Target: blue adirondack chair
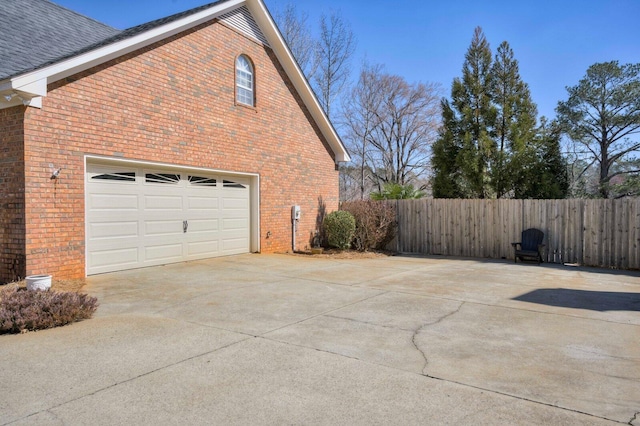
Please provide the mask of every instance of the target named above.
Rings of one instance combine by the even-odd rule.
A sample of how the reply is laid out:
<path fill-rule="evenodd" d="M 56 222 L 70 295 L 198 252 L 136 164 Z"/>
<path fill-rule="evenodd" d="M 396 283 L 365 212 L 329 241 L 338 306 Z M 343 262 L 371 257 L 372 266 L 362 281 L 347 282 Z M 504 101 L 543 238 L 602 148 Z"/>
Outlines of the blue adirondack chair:
<path fill-rule="evenodd" d="M 537 260 L 538 264 L 543 263 L 542 253 L 545 246 L 542 242 L 544 238 L 544 234 L 541 230 L 533 228 L 522 231 L 521 242 L 516 242 L 512 243 L 515 253 L 514 260 L 517 264 L 517 259 L 524 260 Z"/>

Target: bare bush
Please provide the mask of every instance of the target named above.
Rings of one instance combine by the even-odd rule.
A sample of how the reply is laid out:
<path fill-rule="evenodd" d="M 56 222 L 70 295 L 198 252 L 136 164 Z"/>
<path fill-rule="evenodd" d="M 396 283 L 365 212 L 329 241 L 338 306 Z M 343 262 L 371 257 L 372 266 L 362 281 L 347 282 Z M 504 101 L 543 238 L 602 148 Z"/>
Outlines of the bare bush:
<path fill-rule="evenodd" d="M 87 295 L 74 292 L 31 291 L 15 286 L 3 289 L 0 298 L 0 334 L 15 333 L 51 328 L 68 324 L 77 321 L 90 318 L 98 307 L 97 299 Z"/>
<path fill-rule="evenodd" d="M 396 213 L 394 205 L 392 203 L 381 201 L 363 200 L 342 203 L 341 209 L 349 212 L 354 216 L 356 223 L 356 228 L 352 245 L 353 248 L 359 251 L 364 251 L 376 249 L 383 250 L 392 241 L 395 236 L 396 228 Z"/>

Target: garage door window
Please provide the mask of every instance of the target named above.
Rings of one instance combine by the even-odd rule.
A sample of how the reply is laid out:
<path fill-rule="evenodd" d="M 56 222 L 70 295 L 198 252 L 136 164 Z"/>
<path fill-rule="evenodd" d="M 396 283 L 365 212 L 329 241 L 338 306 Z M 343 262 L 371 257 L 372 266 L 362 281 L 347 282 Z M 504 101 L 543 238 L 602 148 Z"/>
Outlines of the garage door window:
<path fill-rule="evenodd" d="M 197 176 L 188 176 L 188 179 L 191 185 L 200 186 L 209 186 L 213 187 L 217 186 L 217 180 L 212 178 L 203 177 Z"/>
<path fill-rule="evenodd" d="M 224 180 L 223 182 L 223 186 L 226 188 L 236 188 L 245 189 L 246 187 L 246 186 L 236 182 L 228 180 Z"/>
<path fill-rule="evenodd" d="M 148 183 L 172 184 L 178 184 L 180 180 L 180 175 L 175 174 L 155 173 L 146 173 L 145 177 L 145 181 Z"/>
<path fill-rule="evenodd" d="M 95 175 L 90 178 L 93 180 L 120 181 L 121 182 L 135 182 L 135 178 L 136 174 L 135 172 L 112 172 L 110 173 L 106 173 Z"/>

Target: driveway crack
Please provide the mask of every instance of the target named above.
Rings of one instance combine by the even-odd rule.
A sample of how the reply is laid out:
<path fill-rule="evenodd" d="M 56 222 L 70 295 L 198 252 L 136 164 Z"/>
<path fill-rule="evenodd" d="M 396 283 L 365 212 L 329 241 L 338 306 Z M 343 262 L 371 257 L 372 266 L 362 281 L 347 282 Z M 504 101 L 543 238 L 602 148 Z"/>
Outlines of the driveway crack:
<path fill-rule="evenodd" d="M 263 337 L 270 333 L 295 325 L 299 324 L 306 321 L 319 317 L 326 316 L 331 313 L 343 309 L 347 307 L 353 306 L 366 301 L 383 295 L 389 293 L 385 291 L 381 291 L 381 292 L 359 300 L 331 309 L 327 311 L 310 316 L 294 322 L 276 328 L 265 332 L 259 335 Z"/>
<path fill-rule="evenodd" d="M 640 411 L 635 413 L 634 414 L 630 420 L 629 420 L 628 424 L 632 426 L 636 426 L 636 424 L 634 422 L 638 419 L 638 415 L 640 415 Z"/>
<path fill-rule="evenodd" d="M 396 330 L 407 331 L 414 331 L 413 329 L 409 329 L 400 327 L 381 324 L 376 323 L 372 322 L 364 321 L 352 318 L 344 317 L 335 315 L 325 314 L 324 317 L 353 322 L 355 323 L 368 325 L 376 327 L 385 328 Z"/>
<path fill-rule="evenodd" d="M 421 326 L 414 331 L 411 341 L 413 345 L 420 353 L 424 359 L 424 363 L 421 372 L 422 375 L 426 375 L 425 371 L 429 363 L 428 358 L 424 350 L 421 349 L 416 340 L 417 336 L 426 328 L 440 323 L 446 319 L 458 313 L 466 302 L 463 301 L 455 310 L 442 316 L 435 321 L 426 323 Z"/>

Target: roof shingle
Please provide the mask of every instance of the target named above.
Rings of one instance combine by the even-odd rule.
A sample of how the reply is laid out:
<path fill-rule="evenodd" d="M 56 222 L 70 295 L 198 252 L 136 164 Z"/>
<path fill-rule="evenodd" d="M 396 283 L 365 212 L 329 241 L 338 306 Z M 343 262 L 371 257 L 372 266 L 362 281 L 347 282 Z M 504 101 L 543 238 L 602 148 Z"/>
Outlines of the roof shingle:
<path fill-rule="evenodd" d="M 55 4 L 47 0 L 3 0 L 0 10 L 0 80 L 38 68 L 44 64 L 83 48 L 96 42 L 120 33 L 118 30 Z"/>
<path fill-rule="evenodd" d="M 0 80 L 2 80 L 32 71 L 91 50 L 114 43 L 207 9 L 226 0 L 221 0 L 127 29 L 122 31 L 101 23 L 60 6 L 48 0 L 3 0 L 3 6 L 0 10 Z"/>

